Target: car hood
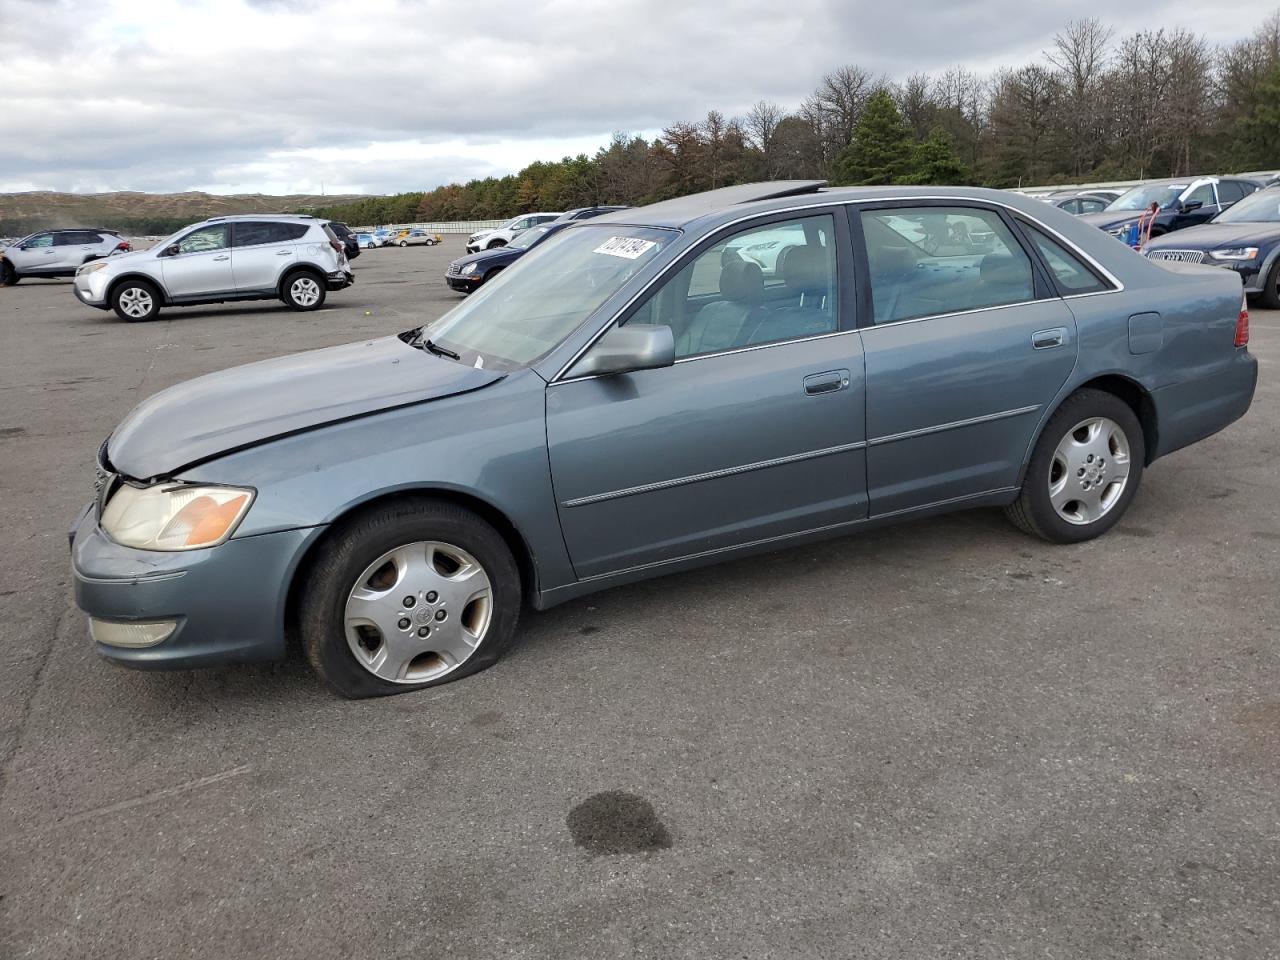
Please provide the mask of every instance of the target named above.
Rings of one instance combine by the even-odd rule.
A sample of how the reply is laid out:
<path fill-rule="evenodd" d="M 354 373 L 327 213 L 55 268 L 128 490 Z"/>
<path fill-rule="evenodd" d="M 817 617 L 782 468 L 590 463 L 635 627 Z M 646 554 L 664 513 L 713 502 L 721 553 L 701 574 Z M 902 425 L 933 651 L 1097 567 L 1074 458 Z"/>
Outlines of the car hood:
<path fill-rule="evenodd" d="M 1241 222 L 1237 223 L 1211 223 L 1195 226 L 1153 239 L 1143 249 L 1169 248 L 1206 250 L 1272 243 L 1280 239 L 1280 223 Z"/>
<path fill-rule="evenodd" d="M 469 254 L 452 261 L 452 264 L 462 267 L 470 263 L 478 263 L 484 265 L 502 263 L 513 260 L 524 253 L 524 249 L 505 247 Z"/>
<path fill-rule="evenodd" d="M 501 380 L 504 374 L 471 367 L 424 352 L 394 337 L 304 352 L 221 371 L 173 386 L 143 401 L 120 423 L 107 442 L 107 458 L 114 469 L 137 480 L 169 475 L 183 468 L 238 449 L 327 424 L 479 389 Z"/>
<path fill-rule="evenodd" d="M 116 265 L 144 259 L 154 259 L 156 251 L 153 247 L 145 250 L 133 250 L 128 252 L 118 253 L 113 253 L 104 260 L 114 268 Z"/>

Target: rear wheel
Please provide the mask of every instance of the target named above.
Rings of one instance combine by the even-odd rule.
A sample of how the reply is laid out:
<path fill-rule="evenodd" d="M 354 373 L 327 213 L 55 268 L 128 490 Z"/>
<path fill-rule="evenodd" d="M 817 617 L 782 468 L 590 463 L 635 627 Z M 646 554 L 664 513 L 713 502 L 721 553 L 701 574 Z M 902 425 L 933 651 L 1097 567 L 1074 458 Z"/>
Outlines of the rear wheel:
<path fill-rule="evenodd" d="M 314 274 L 309 272 L 291 274 L 283 283 L 282 300 L 293 309 L 301 311 L 309 311 L 319 309 L 324 303 L 326 294 L 325 283 Z"/>
<path fill-rule="evenodd" d="M 1280 257 L 1278 257 L 1265 278 L 1261 298 L 1262 305 L 1268 309 L 1280 309 Z"/>
<path fill-rule="evenodd" d="M 475 514 L 448 503 L 416 499 L 397 502 L 370 511 L 340 530 L 332 541 L 323 546 L 300 597 L 299 622 L 308 659 L 317 673 L 340 693 L 352 698 L 400 693 L 458 679 L 494 664 L 513 638 L 520 610 L 521 590 L 518 568 L 502 536 Z"/>
<path fill-rule="evenodd" d="M 127 322 L 140 322 L 154 319 L 160 311 L 161 297 L 157 288 L 144 280 L 127 280 L 115 289 L 111 297 L 112 307 L 119 318 Z"/>
<path fill-rule="evenodd" d="M 1119 521 L 1135 494 L 1143 472 L 1145 444 L 1141 426 L 1130 406 L 1112 394 L 1093 389 L 1083 389 L 1070 396 L 1050 419 L 1036 445 L 1018 500 L 1005 510 L 1010 520 L 1026 533 L 1057 543 L 1077 543 L 1102 535 Z"/>
<path fill-rule="evenodd" d="M 399 241 L 399 242 L 398 246 L 402 248 L 406 248 L 408 245 L 407 241 L 403 240 Z"/>

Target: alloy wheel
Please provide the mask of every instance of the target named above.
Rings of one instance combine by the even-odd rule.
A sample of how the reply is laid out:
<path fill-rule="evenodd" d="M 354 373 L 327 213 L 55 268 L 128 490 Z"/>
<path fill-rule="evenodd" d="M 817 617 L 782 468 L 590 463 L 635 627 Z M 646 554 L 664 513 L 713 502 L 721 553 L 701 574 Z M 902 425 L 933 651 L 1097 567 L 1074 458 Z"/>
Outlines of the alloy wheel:
<path fill-rule="evenodd" d="M 359 665 L 381 679 L 395 683 L 419 683 L 443 677 L 465 663 L 484 640 L 493 614 L 493 589 L 486 570 L 470 553 L 452 544 L 434 541 L 422 541 L 394 548 L 378 558 L 366 568 L 350 591 L 344 607 L 344 632 L 350 649 Z"/>
<path fill-rule="evenodd" d="M 1131 455 L 1128 439 L 1123 430 L 1115 421 L 1105 417 L 1094 417 L 1082 421 L 1069 430 L 1056 447 L 1050 469 L 1048 481 L 1050 501 L 1057 515 L 1069 523 L 1079 525 L 1092 523 L 1104 516 L 1119 502 L 1128 482 Z"/>
<path fill-rule="evenodd" d="M 120 308 L 127 316 L 138 319 L 144 318 L 149 315 L 154 306 L 154 300 L 150 292 L 142 287 L 130 287 L 123 291 L 119 298 Z"/>
<path fill-rule="evenodd" d="M 293 281 L 290 290 L 291 297 L 297 305 L 304 307 L 312 306 L 317 302 L 320 296 L 320 287 L 313 278 L 304 276 Z"/>

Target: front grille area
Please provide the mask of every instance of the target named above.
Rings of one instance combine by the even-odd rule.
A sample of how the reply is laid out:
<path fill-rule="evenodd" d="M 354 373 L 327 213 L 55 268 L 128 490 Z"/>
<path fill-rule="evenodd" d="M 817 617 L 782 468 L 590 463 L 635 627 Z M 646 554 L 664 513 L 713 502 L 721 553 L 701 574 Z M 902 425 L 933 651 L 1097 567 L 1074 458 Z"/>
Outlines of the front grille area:
<path fill-rule="evenodd" d="M 1146 252 L 1146 256 L 1150 259 L 1190 263 L 1203 263 L 1206 255 L 1203 251 L 1189 250 L 1160 249 Z"/>

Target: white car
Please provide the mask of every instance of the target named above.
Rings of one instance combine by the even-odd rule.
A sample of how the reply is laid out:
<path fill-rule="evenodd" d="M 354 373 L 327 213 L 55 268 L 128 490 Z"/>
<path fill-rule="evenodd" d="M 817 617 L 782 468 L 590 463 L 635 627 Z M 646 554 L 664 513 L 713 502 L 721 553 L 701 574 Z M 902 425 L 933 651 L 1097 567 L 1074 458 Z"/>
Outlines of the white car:
<path fill-rule="evenodd" d="M 129 241 L 115 232 L 102 229 L 63 229 L 36 233 L 14 242 L 0 251 L 0 284 L 13 284 L 26 277 L 71 277 L 85 263 L 127 252 L 131 249 Z"/>
<path fill-rule="evenodd" d="M 522 215 L 513 218 L 495 229 L 473 233 L 467 240 L 466 251 L 471 253 L 507 245 L 514 237 L 533 226 L 559 218 L 562 212 L 541 212 Z"/>
<path fill-rule="evenodd" d="M 82 303 L 104 310 L 113 309 L 123 321 L 152 320 L 164 305 L 190 305 L 245 300 L 279 299 L 296 310 L 315 310 L 324 303 L 327 291 L 343 289 L 354 281 L 343 243 L 325 222 L 304 215 L 251 215 L 213 218 L 187 227 L 150 248 L 84 264 L 75 274 L 74 293 Z"/>

